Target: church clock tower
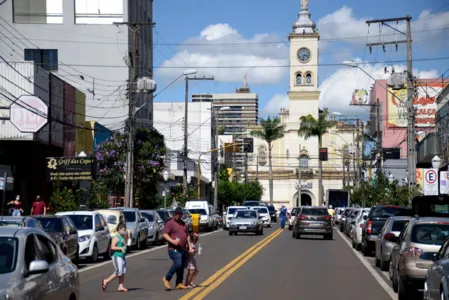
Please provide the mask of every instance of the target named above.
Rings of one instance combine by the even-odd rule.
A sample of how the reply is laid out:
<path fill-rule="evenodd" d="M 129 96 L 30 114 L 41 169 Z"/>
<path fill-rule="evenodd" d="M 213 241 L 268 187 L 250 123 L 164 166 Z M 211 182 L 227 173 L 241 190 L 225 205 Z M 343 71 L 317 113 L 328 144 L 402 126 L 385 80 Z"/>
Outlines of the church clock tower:
<path fill-rule="evenodd" d="M 298 16 L 298 20 L 293 24 L 291 33 L 289 34 L 290 48 L 290 55 L 289 90 L 288 94 L 289 100 L 289 107 L 290 121 L 295 120 L 298 122 L 299 117 L 305 115 L 310 114 L 317 118 L 318 114 L 318 102 L 320 94 L 318 87 L 318 71 L 319 53 L 318 48 L 319 34 L 315 24 L 310 18 L 311 15 L 308 10 L 308 0 L 301 0 L 301 10 Z"/>

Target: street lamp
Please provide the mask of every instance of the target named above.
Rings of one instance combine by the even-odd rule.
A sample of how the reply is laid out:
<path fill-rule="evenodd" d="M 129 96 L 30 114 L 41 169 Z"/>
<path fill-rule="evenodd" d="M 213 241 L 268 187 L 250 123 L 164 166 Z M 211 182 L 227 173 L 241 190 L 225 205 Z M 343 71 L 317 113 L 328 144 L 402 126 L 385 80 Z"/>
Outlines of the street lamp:
<path fill-rule="evenodd" d="M 438 155 L 435 155 L 432 159 L 432 167 L 435 169 L 439 169 L 441 164 L 441 157 L 440 159 Z"/>
<path fill-rule="evenodd" d="M 187 183 L 190 184 L 191 182 L 192 177 L 190 176 L 191 175 L 187 176 Z"/>
<path fill-rule="evenodd" d="M 169 175 L 170 174 L 166 171 L 164 171 L 163 174 L 163 178 L 165 183 L 164 186 L 164 209 L 166 209 L 166 203 L 167 195 L 166 197 L 167 192 L 167 188 L 166 187 Z"/>

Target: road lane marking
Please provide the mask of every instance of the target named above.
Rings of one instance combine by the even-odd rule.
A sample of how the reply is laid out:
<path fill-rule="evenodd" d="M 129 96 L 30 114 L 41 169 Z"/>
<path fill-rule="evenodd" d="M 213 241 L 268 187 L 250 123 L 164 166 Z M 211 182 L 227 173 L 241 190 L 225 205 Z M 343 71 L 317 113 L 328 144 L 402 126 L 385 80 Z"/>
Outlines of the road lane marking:
<path fill-rule="evenodd" d="M 132 254 L 126 256 L 127 259 L 154 251 L 165 248 L 168 246 L 166 245 L 168 244 L 156 247 L 146 250 L 141 251 L 136 253 L 132 253 Z M 83 268 L 78 270 L 78 273 L 86 272 L 87 271 L 98 268 L 105 265 L 109 264 L 112 262 L 109 260 L 107 261 L 90 266 Z M 202 237 L 206 236 L 223 231 L 223 228 L 212 232 L 206 233 L 199 235 Z"/>
<path fill-rule="evenodd" d="M 368 270 L 370 273 L 382 287 L 393 300 L 395 300 L 397 297 L 393 290 L 378 273 L 373 270 L 373 268 L 367 260 L 357 251 L 353 249 L 351 244 L 346 238 L 339 230 L 335 230 L 342 238 L 362 263 Z"/>
<path fill-rule="evenodd" d="M 192 290 L 178 300 L 198 299 L 202 299 L 217 287 L 227 278 L 251 258 L 275 238 L 284 231 L 280 229 L 278 229 L 264 239 L 248 249 L 242 254 L 233 260 L 224 267 L 215 273 L 203 282 L 201 283 L 199 288 L 192 289 Z"/>

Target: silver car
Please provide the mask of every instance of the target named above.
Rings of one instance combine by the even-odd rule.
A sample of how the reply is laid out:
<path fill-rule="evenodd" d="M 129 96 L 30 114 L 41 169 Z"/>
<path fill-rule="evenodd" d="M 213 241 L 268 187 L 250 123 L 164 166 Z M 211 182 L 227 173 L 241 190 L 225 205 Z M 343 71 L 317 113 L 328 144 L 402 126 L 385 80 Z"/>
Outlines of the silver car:
<path fill-rule="evenodd" d="M 118 209 L 122 211 L 125 217 L 126 227 L 130 230 L 131 234 L 131 247 L 138 250 L 147 248 L 148 246 L 147 238 L 148 232 L 147 230 L 148 226 L 146 221 L 141 215 L 139 209 L 135 208 L 111 208 L 114 210 Z"/>
<path fill-rule="evenodd" d="M 164 223 L 160 217 L 156 210 L 141 210 L 140 212 L 143 218 L 145 218 L 147 222 L 148 228 L 148 243 L 160 244 L 164 244 L 163 231 L 164 227 Z"/>
<path fill-rule="evenodd" d="M 30 228 L 0 228 L 0 299 L 41 299 L 46 300 L 75 299 L 79 299 L 79 277 L 77 267 L 61 251 L 46 233 L 36 229 Z"/>
<path fill-rule="evenodd" d="M 443 245 L 437 253 L 429 252 L 423 253 L 420 258 L 424 260 L 434 261 L 434 263 L 427 272 L 424 285 L 424 300 L 434 300 L 449 299 L 449 239 L 447 239 Z"/>
<path fill-rule="evenodd" d="M 396 244 L 395 242 L 403 229 L 409 221 L 411 217 L 390 217 L 387 221 L 379 234 L 378 238 L 375 242 L 376 251 L 375 252 L 375 262 L 376 266 L 381 268 L 382 271 L 388 271 L 389 269 L 390 256 L 392 250 Z"/>
<path fill-rule="evenodd" d="M 262 218 L 256 210 L 239 210 L 230 218 L 229 225 L 229 236 L 236 235 L 240 232 L 253 232 L 257 235 L 263 235 L 263 225 Z"/>

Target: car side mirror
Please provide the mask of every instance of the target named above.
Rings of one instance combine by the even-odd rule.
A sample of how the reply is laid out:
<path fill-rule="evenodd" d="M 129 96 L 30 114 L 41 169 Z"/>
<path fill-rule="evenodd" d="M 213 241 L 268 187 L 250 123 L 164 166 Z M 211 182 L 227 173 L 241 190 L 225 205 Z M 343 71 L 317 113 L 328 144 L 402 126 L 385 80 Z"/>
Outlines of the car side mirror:
<path fill-rule="evenodd" d="M 351 225 L 355 225 L 355 221 L 351 221 L 350 225 L 351 223 Z"/>
<path fill-rule="evenodd" d="M 105 230 L 104 229 L 104 227 L 100 226 L 95 228 L 97 229 L 95 231 L 97 232 Z"/>
<path fill-rule="evenodd" d="M 227 218 L 230 220 L 234 218 L 231 216 Z"/>
<path fill-rule="evenodd" d="M 138 221 L 141 223 L 145 222 L 145 218 L 142 218 Z"/>
<path fill-rule="evenodd" d="M 419 259 L 423 260 L 432 261 L 436 261 L 437 259 L 437 253 L 435 252 L 426 252 L 422 253 L 419 257 Z"/>
<path fill-rule="evenodd" d="M 39 274 L 40 274 L 48 272 L 49 268 L 47 261 L 43 260 L 34 260 L 36 261 L 32 261 L 29 266 L 28 275 Z"/>

